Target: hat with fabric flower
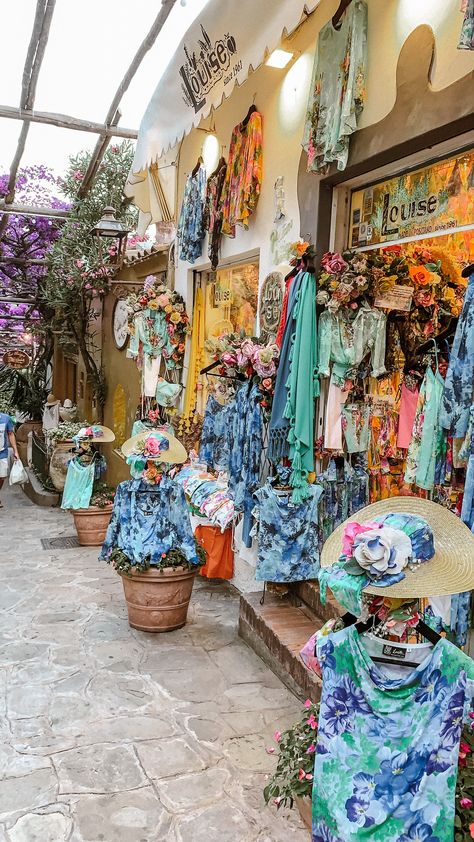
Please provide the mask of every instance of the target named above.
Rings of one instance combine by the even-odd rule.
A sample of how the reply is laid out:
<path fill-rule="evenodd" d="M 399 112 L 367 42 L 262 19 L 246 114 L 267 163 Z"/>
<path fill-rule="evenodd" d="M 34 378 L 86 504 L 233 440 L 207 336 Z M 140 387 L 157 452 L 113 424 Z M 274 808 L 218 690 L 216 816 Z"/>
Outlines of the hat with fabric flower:
<path fill-rule="evenodd" d="M 187 453 L 183 445 L 173 436 L 161 430 L 152 430 L 148 432 L 145 431 L 134 436 L 127 440 L 122 446 L 122 452 L 128 462 L 132 459 L 137 458 L 141 459 L 145 463 L 148 461 L 155 461 L 170 464 L 181 464 L 185 462 L 187 458 Z"/>
<path fill-rule="evenodd" d="M 93 443 L 100 443 L 104 444 L 113 442 L 115 439 L 115 434 L 110 428 L 97 424 L 86 426 L 80 429 L 73 438 L 78 442 L 87 441 Z"/>
<path fill-rule="evenodd" d="M 324 544 L 321 555 L 320 583 L 323 589 L 328 585 L 338 599 L 336 592 L 341 588 L 345 591 L 352 590 L 354 597 L 361 592 L 394 598 L 419 598 L 460 593 L 474 588 L 474 535 L 460 519 L 447 509 L 430 501 L 414 497 L 396 497 L 375 503 L 359 511 L 337 528 Z"/>

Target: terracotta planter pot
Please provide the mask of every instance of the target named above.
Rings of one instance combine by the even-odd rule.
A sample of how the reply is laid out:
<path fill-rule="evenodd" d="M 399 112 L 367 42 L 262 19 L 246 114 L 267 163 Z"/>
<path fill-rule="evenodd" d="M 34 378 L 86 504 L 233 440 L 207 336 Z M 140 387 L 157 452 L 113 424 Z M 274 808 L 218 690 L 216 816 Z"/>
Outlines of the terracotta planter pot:
<path fill-rule="evenodd" d="M 186 623 L 188 609 L 195 577 L 195 572 L 182 569 L 169 569 L 165 572 L 151 569 L 143 573 L 134 572 L 129 576 L 121 575 L 127 606 L 130 626 L 139 630 L 153 633 L 169 631 L 180 628 Z"/>
<path fill-rule="evenodd" d="M 113 508 L 112 504 L 101 508 L 94 506 L 90 506 L 85 509 L 81 509 L 71 510 L 74 518 L 74 522 L 80 546 L 100 546 L 103 544 Z"/>
<path fill-rule="evenodd" d="M 295 802 L 299 812 L 301 819 L 310 832 L 312 828 L 312 802 L 309 797 L 305 797 L 295 796 Z"/>
<path fill-rule="evenodd" d="M 52 454 L 49 467 L 49 474 L 56 490 L 62 492 L 64 488 L 66 480 L 68 463 L 71 459 L 71 455 L 70 451 L 73 446 L 72 440 L 66 440 L 57 442 Z"/>
<path fill-rule="evenodd" d="M 37 433 L 41 433 L 42 429 L 42 422 L 34 421 L 27 421 L 21 423 L 18 428 L 15 434 L 16 439 L 18 443 L 22 443 L 27 444 L 29 432 L 33 431 Z"/>

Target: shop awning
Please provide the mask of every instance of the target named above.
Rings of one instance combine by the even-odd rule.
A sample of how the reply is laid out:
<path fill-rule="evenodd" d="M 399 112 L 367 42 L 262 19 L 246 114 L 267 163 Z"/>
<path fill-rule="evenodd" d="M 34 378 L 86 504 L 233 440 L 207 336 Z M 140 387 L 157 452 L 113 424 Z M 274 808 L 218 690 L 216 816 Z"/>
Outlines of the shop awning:
<path fill-rule="evenodd" d="M 159 82 L 141 122 L 132 173 L 126 193 L 133 197 L 142 209 L 151 213 L 154 221 L 161 218 L 153 213 L 152 202 L 143 201 L 148 189 L 137 190 L 137 181 L 149 181 L 148 168 L 157 161 L 214 110 L 231 94 L 236 84 L 243 84 L 250 72 L 262 64 L 268 52 L 277 47 L 284 33 L 289 34 L 298 26 L 304 13 L 310 13 L 319 5 L 320 0 L 248 0 L 209 0 L 202 13 L 194 22 L 177 48 L 173 59 Z"/>

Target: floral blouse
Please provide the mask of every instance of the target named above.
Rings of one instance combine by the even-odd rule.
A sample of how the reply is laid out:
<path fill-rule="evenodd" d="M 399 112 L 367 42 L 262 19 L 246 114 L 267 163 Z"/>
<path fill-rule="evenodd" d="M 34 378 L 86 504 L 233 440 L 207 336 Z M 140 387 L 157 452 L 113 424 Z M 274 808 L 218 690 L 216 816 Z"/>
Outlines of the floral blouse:
<path fill-rule="evenodd" d="M 204 237 L 204 210 L 206 187 L 206 171 L 201 164 L 195 176 L 189 175 L 186 182 L 178 226 L 177 233 L 179 244 L 179 259 L 193 263 L 202 255 L 202 241 Z"/>
<path fill-rule="evenodd" d="M 372 638 L 362 642 L 354 626 L 317 640 L 317 655 L 322 671 L 323 681 L 313 788 L 313 842 L 346 842 L 369 839 L 374 842 L 452 842 L 454 834 L 455 792 L 461 731 L 474 691 L 474 662 L 446 639 L 441 639 L 431 651 L 425 643 L 407 647 L 407 655 L 411 661 L 415 652 L 428 654 L 419 665 L 399 678 L 388 677 L 388 667 L 376 665 L 368 653 L 380 654 L 385 641 Z"/>
<path fill-rule="evenodd" d="M 142 561 L 150 556 L 152 566 L 160 561 L 163 553 L 167 553 L 171 549 L 181 549 L 189 562 L 197 562 L 196 546 L 183 489 L 174 481 L 164 475 L 158 486 L 149 485 L 139 479 L 125 481 L 119 484 L 116 491 L 112 515 L 99 558 L 106 561 L 113 549 L 120 548 L 133 562 Z"/>
<path fill-rule="evenodd" d="M 446 377 L 440 421 L 442 427 L 451 431 L 452 437 L 464 437 L 468 428 L 469 416 L 473 395 L 474 373 L 474 273 L 469 279 L 462 310 L 457 326 Z"/>
<path fill-rule="evenodd" d="M 217 268 L 219 260 L 219 252 L 222 229 L 223 216 L 222 193 L 227 171 L 227 165 L 224 159 L 221 159 L 217 169 L 208 179 L 206 192 L 204 225 L 209 234 L 208 250 L 208 254 L 213 271 Z"/>
<path fill-rule="evenodd" d="M 250 533 L 254 503 L 253 495 L 259 484 L 262 462 L 264 427 L 261 405 L 261 394 L 257 386 L 250 381 L 241 386 L 229 410 L 229 490 L 234 500 L 235 510 L 244 512 L 243 541 L 247 547 L 251 547 Z"/>
<path fill-rule="evenodd" d="M 363 109 L 367 45 L 367 4 L 361 0 L 355 0 L 344 14 L 340 27 L 336 30 L 330 20 L 320 32 L 312 79 L 303 143 L 304 148 L 308 154 L 308 171 L 326 172 L 332 162 L 337 162 L 338 170 L 344 170 L 347 164 L 350 135 L 357 130 L 357 121 Z"/>
<path fill-rule="evenodd" d="M 331 371 L 329 363 L 333 363 L 333 378 L 336 385 L 343 386 L 350 371 L 358 366 L 370 352 L 373 377 L 378 377 L 385 373 L 386 321 L 386 313 L 364 304 L 357 311 L 355 319 L 347 307 L 335 313 L 325 309 L 321 314 L 318 327 L 319 341 L 319 376 L 328 377 Z"/>
<path fill-rule="evenodd" d="M 262 130 L 262 115 L 256 111 L 250 115 L 247 125 L 240 124 L 235 127 L 232 133 L 226 177 L 222 195 L 223 213 L 222 232 L 230 237 L 235 237 L 235 225 L 239 224 L 248 229 L 248 220 L 256 208 L 260 194 L 263 169 Z"/>

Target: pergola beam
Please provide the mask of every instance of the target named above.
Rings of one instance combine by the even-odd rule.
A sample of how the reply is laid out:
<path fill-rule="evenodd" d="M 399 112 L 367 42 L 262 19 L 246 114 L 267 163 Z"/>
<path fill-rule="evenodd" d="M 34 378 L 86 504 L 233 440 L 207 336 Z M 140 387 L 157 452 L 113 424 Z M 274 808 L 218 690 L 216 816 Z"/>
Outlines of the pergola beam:
<path fill-rule="evenodd" d="M 36 265 L 39 266 L 44 266 L 48 265 L 48 261 L 46 259 L 22 258 L 7 257 L 0 260 L 0 267 L 3 265 L 26 266 Z"/>
<path fill-rule="evenodd" d="M 116 118 L 121 101 L 137 71 L 144 57 L 154 44 L 177 0 L 162 0 L 161 8 L 148 33 L 138 49 L 115 94 L 105 119 L 105 126 L 110 127 Z M 79 198 L 85 198 L 110 141 L 110 136 L 101 133 L 98 139 L 79 191 Z"/>
<path fill-rule="evenodd" d="M 5 215 L 14 214 L 18 215 L 46 217 L 62 220 L 66 220 L 70 215 L 70 211 L 60 209 L 56 209 L 40 206 L 32 206 L 13 203 L 8 204 L 0 201 L 0 211 Z"/>
<path fill-rule="evenodd" d="M 108 137 L 118 137 L 128 139 L 136 139 L 138 136 L 138 130 L 106 125 L 92 121 L 77 118 L 61 113 L 27 110 L 10 106 L 0 105 L 0 118 L 14 119 L 32 123 L 52 125 L 57 127 L 97 134 L 102 134 Z"/>
<path fill-rule="evenodd" d="M 36 305 L 37 303 L 35 299 L 31 298 L 20 297 L 10 296 L 0 296 L 0 303 L 15 303 L 13 304 L 22 303 L 31 304 Z"/>

